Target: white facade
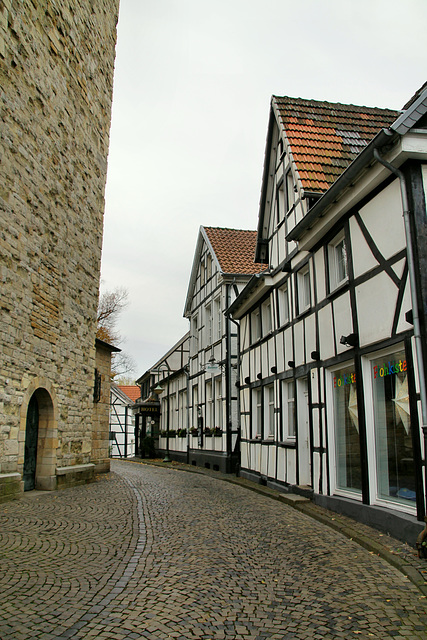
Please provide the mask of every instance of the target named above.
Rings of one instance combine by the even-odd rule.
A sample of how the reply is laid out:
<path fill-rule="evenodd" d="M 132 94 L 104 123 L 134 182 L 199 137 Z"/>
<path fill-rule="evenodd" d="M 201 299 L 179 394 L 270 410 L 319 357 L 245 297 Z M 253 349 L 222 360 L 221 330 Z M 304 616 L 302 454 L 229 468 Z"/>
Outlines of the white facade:
<path fill-rule="evenodd" d="M 110 393 L 110 457 L 130 458 L 135 456 L 135 426 L 134 403 L 116 384 L 112 383 Z"/>
<path fill-rule="evenodd" d="M 365 511 L 367 521 L 381 525 L 383 513 L 405 514 L 407 522 L 414 524 L 425 515 L 424 445 L 418 366 L 420 353 L 416 351 L 411 313 L 415 310 L 408 274 L 407 243 L 402 212 L 400 180 L 375 158 L 374 147 L 404 173 L 413 219 L 413 231 L 425 232 L 426 195 L 427 130 L 405 131 L 392 128 L 384 150 L 385 134 L 379 134 L 356 167 L 351 168 L 329 189 L 317 204 L 304 193 L 288 140 L 278 120 L 273 117 L 267 149 L 258 237 L 258 255 L 268 263 L 269 271 L 260 278 L 251 281 L 229 311 L 240 323 L 241 473 L 254 479 L 261 477 L 271 484 L 309 490 L 320 503 L 354 514 Z M 422 312 L 421 328 L 425 346 L 425 245 L 415 235 L 417 302 Z"/>

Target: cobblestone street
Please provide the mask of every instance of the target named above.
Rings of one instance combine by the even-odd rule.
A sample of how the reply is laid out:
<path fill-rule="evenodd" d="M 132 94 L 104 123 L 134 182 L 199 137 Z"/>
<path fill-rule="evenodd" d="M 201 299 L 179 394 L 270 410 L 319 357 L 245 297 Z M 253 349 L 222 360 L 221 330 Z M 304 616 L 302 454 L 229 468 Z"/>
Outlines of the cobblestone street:
<path fill-rule="evenodd" d="M 427 599 L 402 573 L 344 536 L 284 504 L 207 475 L 126 462 L 112 463 L 113 472 L 92 485 L 51 493 L 31 492 L 18 502 L 0 505 L 0 640 L 128 639 L 279 640 L 287 639 L 354 638 L 425 639 L 427 627 Z"/>

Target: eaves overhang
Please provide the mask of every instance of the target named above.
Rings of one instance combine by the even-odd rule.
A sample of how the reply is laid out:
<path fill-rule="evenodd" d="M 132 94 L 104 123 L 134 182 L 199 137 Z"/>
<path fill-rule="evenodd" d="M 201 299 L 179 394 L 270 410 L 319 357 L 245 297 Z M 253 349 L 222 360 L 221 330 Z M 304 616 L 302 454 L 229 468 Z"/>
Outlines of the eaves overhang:
<path fill-rule="evenodd" d="M 226 316 L 237 320 L 247 313 L 249 309 L 265 295 L 269 291 L 276 281 L 269 273 L 262 272 L 252 277 L 246 286 L 235 300 L 225 312 Z"/>

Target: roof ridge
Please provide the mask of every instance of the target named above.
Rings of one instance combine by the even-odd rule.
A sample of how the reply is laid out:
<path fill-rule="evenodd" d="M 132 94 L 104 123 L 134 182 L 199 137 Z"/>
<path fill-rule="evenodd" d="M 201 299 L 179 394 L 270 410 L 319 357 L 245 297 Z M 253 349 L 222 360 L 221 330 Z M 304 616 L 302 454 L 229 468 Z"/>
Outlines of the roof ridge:
<path fill-rule="evenodd" d="M 392 113 L 399 113 L 401 110 L 387 108 L 383 107 L 379 107 L 364 105 L 360 105 L 352 103 L 333 102 L 325 100 L 320 100 L 309 98 L 304 98 L 288 96 L 280 96 L 273 94 L 272 98 L 279 100 L 288 100 L 293 102 L 310 103 L 310 104 L 315 103 L 319 105 L 325 105 L 332 106 L 340 108 L 347 108 L 369 110 L 385 112 Z"/>

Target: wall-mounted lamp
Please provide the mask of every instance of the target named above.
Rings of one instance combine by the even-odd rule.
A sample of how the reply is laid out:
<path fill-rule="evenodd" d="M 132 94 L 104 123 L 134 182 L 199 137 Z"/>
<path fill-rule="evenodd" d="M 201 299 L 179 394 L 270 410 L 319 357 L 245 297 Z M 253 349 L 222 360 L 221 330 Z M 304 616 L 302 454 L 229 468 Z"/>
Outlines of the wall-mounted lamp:
<path fill-rule="evenodd" d="M 295 361 L 291 360 L 289 361 L 288 362 L 288 366 L 291 368 L 295 368 Z"/>
<path fill-rule="evenodd" d="M 358 343 L 358 336 L 356 333 L 352 333 L 346 336 L 341 336 L 340 340 L 340 344 L 342 344 L 349 347 L 356 347 Z"/>
<path fill-rule="evenodd" d="M 277 372 L 277 368 L 278 367 L 274 366 L 272 367 L 271 368 L 271 373 L 276 374 Z"/>
<path fill-rule="evenodd" d="M 249 377 L 245 377 L 245 383 L 248 384 L 250 383 L 250 377 L 248 376 Z"/>
<path fill-rule="evenodd" d="M 262 374 L 260 371 L 257 375 L 257 379 L 261 380 L 262 378 Z"/>
<path fill-rule="evenodd" d="M 321 360 L 320 359 L 320 352 L 317 350 L 315 350 L 311 352 L 311 356 L 312 360 L 317 361 Z"/>

